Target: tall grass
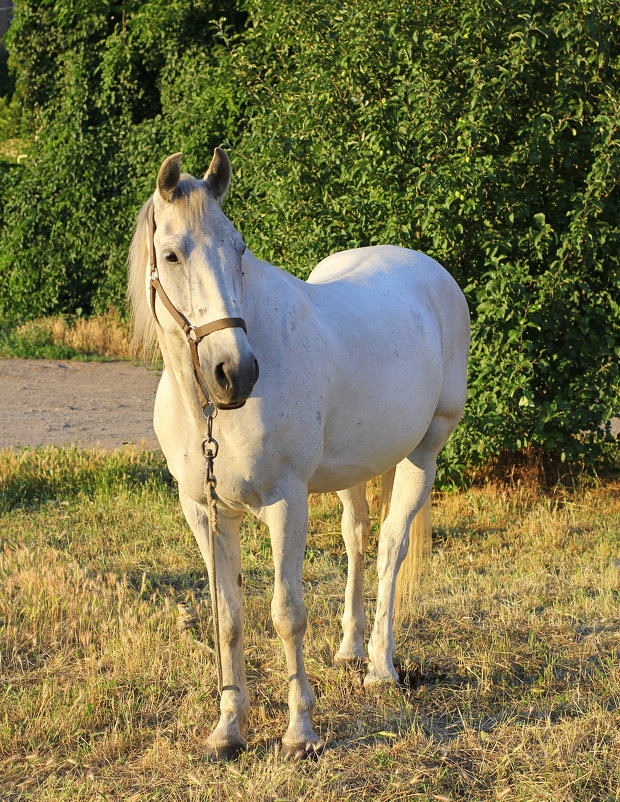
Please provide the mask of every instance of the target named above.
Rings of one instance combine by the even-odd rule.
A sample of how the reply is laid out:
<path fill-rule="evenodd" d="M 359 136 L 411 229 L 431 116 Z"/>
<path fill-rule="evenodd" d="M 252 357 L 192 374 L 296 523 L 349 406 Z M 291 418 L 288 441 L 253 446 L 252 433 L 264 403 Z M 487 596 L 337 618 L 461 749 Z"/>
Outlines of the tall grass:
<path fill-rule="evenodd" d="M 309 623 L 305 647 L 308 671 L 318 696 L 316 726 L 330 746 L 319 762 L 292 766 L 278 761 L 271 744 L 286 727 L 287 678 L 281 646 L 269 618 L 272 572 L 268 532 L 249 520 L 242 531 L 246 606 L 246 656 L 252 701 L 248 752 L 232 765 L 210 765 L 204 761 L 204 743 L 218 712 L 205 571 L 159 457 L 129 451 L 107 455 L 68 449 L 0 453 L 0 797 L 10 800 L 167 800 L 345 801 L 446 800 L 616 800 L 620 798 L 620 569 L 620 503 L 617 483 L 545 494 L 481 488 L 433 499 L 434 546 L 412 606 L 397 632 L 397 653 L 406 687 L 374 695 L 362 691 L 360 672 L 331 665 L 338 640 L 345 567 L 335 496 L 313 497 L 303 584 Z M 373 614 L 378 493 L 373 486 L 373 538 L 367 559 L 367 614 Z M 196 636 L 177 629 L 176 602 L 191 599 L 202 614 Z"/>
<path fill-rule="evenodd" d="M 113 307 L 105 313 L 88 318 L 79 316 L 71 318 L 64 316 L 41 318 L 15 326 L 6 325 L 0 331 L 0 357 L 40 358 L 55 359 L 82 359 L 99 360 L 107 358 L 130 359 L 134 356 L 131 333 L 128 323 L 123 320 Z"/>
<path fill-rule="evenodd" d="M 121 491 L 130 492 L 135 486 L 147 491 L 152 485 L 164 485 L 172 481 L 165 466 L 165 460 L 160 453 L 143 451 L 130 446 L 111 453 L 93 449 L 83 449 L 73 446 L 62 448 L 55 446 L 15 450 L 9 449 L 0 450 L 0 512 L 8 512 L 17 508 L 30 508 L 52 502 L 61 502 L 94 495 L 111 496 Z"/>

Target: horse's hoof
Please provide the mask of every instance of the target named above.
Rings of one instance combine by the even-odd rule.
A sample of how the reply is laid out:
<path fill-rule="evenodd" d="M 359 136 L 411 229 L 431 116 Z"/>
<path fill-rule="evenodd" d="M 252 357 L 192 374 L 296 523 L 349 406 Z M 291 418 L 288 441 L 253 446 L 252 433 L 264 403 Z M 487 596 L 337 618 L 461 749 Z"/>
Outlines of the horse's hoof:
<path fill-rule="evenodd" d="M 218 746 L 207 745 L 206 750 L 206 755 L 208 763 L 223 762 L 235 761 L 246 748 L 247 744 L 245 743 L 235 743 Z"/>
<path fill-rule="evenodd" d="M 279 749 L 279 756 L 284 761 L 291 761 L 295 762 L 303 760 L 317 760 L 319 756 L 324 750 L 325 746 L 323 742 L 319 741 L 316 742 L 312 741 L 303 743 L 293 744 L 282 742 Z"/>
<path fill-rule="evenodd" d="M 393 674 L 380 674 L 370 671 L 365 676 L 363 684 L 365 690 L 376 692 L 380 692 L 385 689 L 395 687 L 398 682 L 398 675 L 394 670 Z"/>

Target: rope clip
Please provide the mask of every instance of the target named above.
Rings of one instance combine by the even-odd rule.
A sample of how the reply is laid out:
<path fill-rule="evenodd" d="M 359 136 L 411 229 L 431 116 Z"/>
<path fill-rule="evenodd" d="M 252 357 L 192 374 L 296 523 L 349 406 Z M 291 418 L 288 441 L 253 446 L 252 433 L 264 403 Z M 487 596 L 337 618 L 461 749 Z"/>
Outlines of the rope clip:
<path fill-rule="evenodd" d="M 219 449 L 219 444 L 213 437 L 209 436 L 203 440 L 202 445 L 202 451 L 203 455 L 206 460 L 213 460 L 217 456 Z"/>

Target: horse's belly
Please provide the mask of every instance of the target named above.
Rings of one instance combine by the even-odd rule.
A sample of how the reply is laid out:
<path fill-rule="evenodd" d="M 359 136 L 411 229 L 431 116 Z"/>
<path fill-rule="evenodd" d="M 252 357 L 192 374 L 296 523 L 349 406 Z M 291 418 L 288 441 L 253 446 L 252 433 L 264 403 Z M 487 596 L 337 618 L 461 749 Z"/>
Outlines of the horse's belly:
<path fill-rule="evenodd" d="M 394 466 L 413 451 L 425 435 L 434 416 L 441 388 L 441 367 L 439 353 L 427 348 L 407 356 L 385 358 L 382 365 L 374 365 L 374 381 L 369 381 L 369 370 L 349 370 L 347 379 L 342 378 L 339 389 L 326 416 L 322 459 L 310 482 L 310 492 L 322 492 L 342 489 L 370 479 Z"/>
<path fill-rule="evenodd" d="M 312 478 L 308 487 L 309 493 L 318 493 L 333 492 L 349 488 L 361 483 L 365 483 L 374 477 L 386 471 L 388 467 L 381 469 L 362 467 L 358 465 L 349 465 L 342 464 L 322 466 Z"/>
<path fill-rule="evenodd" d="M 443 383 L 442 326 L 435 299 L 441 298 L 442 308 L 449 309 L 460 292 L 444 269 L 427 257 L 407 250 L 386 247 L 364 249 L 335 255 L 321 263 L 311 276 L 313 301 L 321 322 L 322 354 L 329 380 L 329 401 L 326 407 L 323 456 L 310 481 L 311 490 L 321 491 L 346 488 L 388 470 L 413 451 L 425 435 L 436 411 Z"/>
<path fill-rule="evenodd" d="M 381 425 L 380 420 L 361 422 L 351 434 L 348 443 L 342 443 L 341 435 L 334 443 L 326 442 L 322 461 L 309 481 L 309 492 L 328 492 L 347 488 L 366 481 L 384 472 L 398 463 L 412 452 L 424 437 L 432 419 L 432 412 L 417 420 L 401 419 L 403 424 L 399 427 Z"/>

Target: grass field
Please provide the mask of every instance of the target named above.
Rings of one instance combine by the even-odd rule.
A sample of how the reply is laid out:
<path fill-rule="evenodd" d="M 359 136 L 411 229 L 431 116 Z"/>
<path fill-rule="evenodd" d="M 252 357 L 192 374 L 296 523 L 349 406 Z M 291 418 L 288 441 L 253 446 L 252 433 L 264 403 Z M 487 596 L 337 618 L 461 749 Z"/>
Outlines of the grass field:
<path fill-rule="evenodd" d="M 478 489 L 434 498 L 434 549 L 412 610 L 397 630 L 397 654 L 413 686 L 376 695 L 363 692 L 360 673 L 330 663 L 338 641 L 345 568 L 335 496 L 313 498 L 304 582 L 309 624 L 305 649 L 308 670 L 317 694 L 316 725 L 330 746 L 319 761 L 293 765 L 279 761 L 271 745 L 286 723 L 286 674 L 281 646 L 270 621 L 271 570 L 269 540 L 264 528 L 248 521 L 243 533 L 246 592 L 246 653 L 252 701 L 248 751 L 235 763 L 212 765 L 204 761 L 203 745 L 217 714 L 215 675 L 210 643 L 205 571 L 159 456 L 138 451 L 108 453 L 53 449 L 0 453 L 0 799 L 45 802 L 68 800 L 249 800 L 257 802 L 363 800 L 620 800 L 620 504 L 617 483 L 608 482 L 578 490 L 543 494 L 531 489 Z M 176 602 L 193 599 L 203 614 L 197 635 L 178 630 Z M 375 536 L 367 558 L 367 608 L 373 612 Z"/>

